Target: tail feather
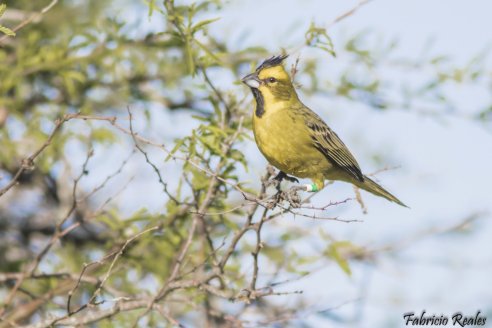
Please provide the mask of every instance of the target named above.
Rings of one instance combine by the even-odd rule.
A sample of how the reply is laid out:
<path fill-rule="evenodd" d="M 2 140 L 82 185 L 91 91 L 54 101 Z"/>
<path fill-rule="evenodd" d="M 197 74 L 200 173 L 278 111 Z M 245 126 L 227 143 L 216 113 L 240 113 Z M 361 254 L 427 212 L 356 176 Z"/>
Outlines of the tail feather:
<path fill-rule="evenodd" d="M 400 205 L 408 208 L 409 207 L 402 202 L 396 197 L 386 190 L 381 186 L 366 176 L 364 176 L 364 181 L 356 183 L 357 187 L 358 187 L 371 193 L 377 196 L 379 196 L 396 203 Z"/>

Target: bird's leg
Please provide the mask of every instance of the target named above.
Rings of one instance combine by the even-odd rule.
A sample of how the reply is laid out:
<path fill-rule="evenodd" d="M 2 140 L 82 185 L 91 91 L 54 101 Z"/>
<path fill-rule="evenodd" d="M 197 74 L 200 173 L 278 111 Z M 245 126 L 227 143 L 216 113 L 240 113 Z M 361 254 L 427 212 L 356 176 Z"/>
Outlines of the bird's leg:
<path fill-rule="evenodd" d="M 305 191 L 310 192 L 317 192 L 323 189 L 324 187 L 324 178 L 322 177 L 317 177 L 311 180 L 313 180 L 312 182 L 314 183 L 304 185 L 305 187 Z"/>
<path fill-rule="evenodd" d="M 283 193 L 281 189 L 281 181 L 287 176 L 283 171 L 279 171 L 279 173 L 273 178 L 267 182 L 267 186 L 270 185 L 274 185 L 277 191 L 277 192 L 273 197 L 273 201 L 270 205 L 273 209 L 278 203 L 282 202 L 282 201 L 284 197 Z"/>
<path fill-rule="evenodd" d="M 281 189 L 281 183 L 284 179 L 291 182 L 299 183 L 299 180 L 297 178 L 289 176 L 283 171 L 279 171 L 277 175 L 272 179 L 268 181 L 267 185 L 274 185 L 277 191 L 277 192 L 273 197 L 273 202 L 270 204 L 272 208 L 284 200 L 288 200 L 290 204 L 297 203 L 296 199 L 298 198 L 296 191 L 301 190 L 306 190 L 306 187 L 302 187 L 296 186 L 284 193 Z M 292 194 L 293 191 L 293 196 Z"/>
<path fill-rule="evenodd" d="M 299 183 L 299 180 L 297 178 L 289 176 L 284 172 L 283 171 L 279 171 L 279 172 L 275 178 L 274 179 L 280 182 L 284 179 L 291 182 Z"/>
<path fill-rule="evenodd" d="M 320 190 L 320 188 L 316 185 L 318 184 L 313 183 L 311 184 L 307 184 L 302 187 L 304 191 L 312 192 L 316 192 Z"/>
<path fill-rule="evenodd" d="M 275 204 L 277 204 L 281 202 L 283 197 L 281 189 L 281 183 L 283 179 L 287 176 L 283 171 L 279 171 L 279 173 L 272 179 L 275 181 L 276 185 L 277 192 L 275 196 Z"/>
<path fill-rule="evenodd" d="M 280 192 L 280 187 L 281 181 L 285 178 L 286 174 L 284 172 L 280 171 L 279 172 L 274 178 L 273 178 L 268 181 L 267 182 L 266 186 L 274 185 L 278 192 Z"/>
<path fill-rule="evenodd" d="M 282 180 L 283 180 L 286 175 L 283 171 L 279 171 L 279 172 L 273 179 L 273 181 L 277 190 L 277 197 L 280 194 L 281 190 L 280 188 Z"/>
<path fill-rule="evenodd" d="M 271 179 L 267 182 L 266 186 L 274 185 L 279 192 L 280 188 L 280 185 L 282 181 L 284 179 L 291 182 L 299 183 L 299 180 L 294 177 L 288 176 L 285 172 L 281 171 L 279 171 L 279 172 L 275 177 Z"/>
<path fill-rule="evenodd" d="M 287 181 L 299 183 L 299 180 L 294 177 L 288 176 L 285 172 L 281 171 L 279 171 L 279 172 L 273 179 L 278 182 L 276 183 L 277 195 L 276 195 L 279 202 L 281 200 L 282 192 L 280 187 L 283 179 L 287 180 Z"/>

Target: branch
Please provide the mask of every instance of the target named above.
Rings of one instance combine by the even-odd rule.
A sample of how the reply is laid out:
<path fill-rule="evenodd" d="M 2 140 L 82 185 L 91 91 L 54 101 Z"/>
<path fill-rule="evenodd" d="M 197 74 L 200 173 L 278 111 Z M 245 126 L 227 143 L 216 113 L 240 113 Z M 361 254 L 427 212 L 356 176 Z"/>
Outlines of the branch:
<path fill-rule="evenodd" d="M 373 0 L 361 0 L 356 6 L 342 14 L 335 18 L 332 22 L 328 24 L 327 28 L 329 28 L 343 20 L 352 15 L 357 11 L 363 6 L 367 4 Z"/>
<path fill-rule="evenodd" d="M 223 152 L 225 155 L 216 166 L 214 173 L 208 185 L 206 194 L 196 213 L 192 217 L 192 222 L 188 231 L 188 235 L 180 250 L 172 267 L 171 273 L 162 287 L 149 303 L 145 311 L 138 317 L 133 326 L 136 327 L 140 319 L 147 315 L 154 305 L 157 302 L 165 298 L 167 294 L 171 291 L 170 284 L 177 278 L 185 257 L 191 245 L 197 229 L 199 221 L 203 219 L 203 214 L 215 198 L 217 187 L 219 181 L 218 176 L 227 162 L 226 158 L 234 143 L 237 139 L 241 131 L 243 118 L 240 118 L 239 127 L 224 146 Z M 136 137 L 131 128 L 130 132 L 134 138 Z"/>
<path fill-rule="evenodd" d="M 56 134 L 60 131 L 63 124 L 73 118 L 71 115 L 66 115 L 55 121 L 55 126 L 48 138 L 43 145 L 39 148 L 31 155 L 21 160 L 21 164 L 14 176 L 8 184 L 0 190 L 0 197 L 4 195 L 7 192 L 13 187 L 18 184 L 18 180 L 22 174 L 26 171 L 33 170 L 35 165 L 34 161 L 51 143 Z"/>
<path fill-rule="evenodd" d="M 33 14 L 13 28 L 11 31 L 16 32 L 24 27 L 30 23 L 38 20 L 45 14 L 50 10 L 57 4 L 58 0 L 52 0 L 50 3 L 39 12 Z M 8 38 L 8 37 L 9 36 L 5 35 L 1 37 L 0 38 L 0 44 Z"/>
<path fill-rule="evenodd" d="M 176 204 L 180 204 L 180 202 L 169 192 L 167 187 L 167 183 L 164 182 L 160 172 L 156 165 L 152 162 L 151 162 L 147 153 L 142 148 L 138 143 L 138 141 L 136 137 L 136 135 L 133 130 L 133 116 L 131 112 L 130 107 L 127 107 L 127 111 L 129 116 L 129 123 L 130 133 L 134 142 L 135 146 L 142 155 L 144 155 L 146 161 L 152 168 L 156 174 L 158 178 L 159 183 L 161 184 L 163 188 L 163 192 Z"/>
<path fill-rule="evenodd" d="M 122 247 L 118 250 L 111 253 L 105 256 L 101 260 L 92 262 L 88 264 L 85 264 L 83 269 L 76 284 L 73 289 L 69 291 L 67 302 L 67 316 L 69 316 L 78 312 L 79 312 L 94 302 L 96 298 L 100 293 L 105 283 L 109 277 L 112 271 L 114 266 L 119 258 L 124 252 L 129 244 L 144 234 L 160 229 L 162 227 L 159 225 L 144 230 L 130 238 L 126 240 Z M 103 278 L 98 285 L 97 289 L 93 293 L 91 297 L 87 303 L 81 306 L 77 309 L 73 311 L 70 310 L 70 305 L 72 296 L 75 291 L 79 286 L 82 280 L 84 274 L 88 267 L 92 266 L 94 264 L 102 264 L 107 259 L 112 257 L 113 259 L 106 273 Z"/>
<path fill-rule="evenodd" d="M 265 208 L 261 217 L 260 221 L 256 224 L 255 223 L 256 241 L 256 245 L 254 251 L 252 252 L 253 260 L 253 274 L 252 279 L 250 285 L 250 289 L 252 292 L 256 290 L 256 284 L 258 276 L 259 267 L 258 266 L 258 256 L 260 252 L 263 247 L 263 244 L 261 238 L 261 230 L 265 221 L 266 221 L 266 215 L 268 211 L 268 208 Z"/>
<path fill-rule="evenodd" d="M 27 267 L 10 292 L 7 296 L 0 310 L 0 317 L 2 317 L 10 304 L 13 300 L 16 293 L 26 278 L 31 277 L 35 272 L 44 257 L 55 243 L 61 238 L 70 232 L 81 224 L 81 222 L 76 222 L 64 229 L 62 229 L 63 224 L 70 218 L 77 208 L 77 199 L 76 195 L 78 183 L 85 174 L 87 165 L 93 154 L 92 148 L 90 149 L 82 166 L 81 172 L 74 182 L 72 190 L 72 203 L 69 209 L 63 218 L 56 224 L 55 231 L 50 240 L 42 249 L 31 263 Z M 66 121 L 70 119 L 65 115 L 63 120 L 58 120 L 54 131 L 46 143 L 33 155 L 35 157 L 50 144 L 51 140 L 58 129 Z"/>

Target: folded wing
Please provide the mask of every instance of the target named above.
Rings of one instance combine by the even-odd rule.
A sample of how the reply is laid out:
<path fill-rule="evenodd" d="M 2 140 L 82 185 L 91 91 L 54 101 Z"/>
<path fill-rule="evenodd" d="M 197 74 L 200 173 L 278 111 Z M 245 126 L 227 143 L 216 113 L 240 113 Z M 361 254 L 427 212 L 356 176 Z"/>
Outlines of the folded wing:
<path fill-rule="evenodd" d="M 311 138 L 315 147 L 329 160 L 334 164 L 344 170 L 360 182 L 364 181 L 364 177 L 356 160 L 345 145 L 334 131 L 332 131 L 322 119 L 316 114 L 308 109 L 309 113 L 306 117 L 306 125 L 310 130 Z"/>

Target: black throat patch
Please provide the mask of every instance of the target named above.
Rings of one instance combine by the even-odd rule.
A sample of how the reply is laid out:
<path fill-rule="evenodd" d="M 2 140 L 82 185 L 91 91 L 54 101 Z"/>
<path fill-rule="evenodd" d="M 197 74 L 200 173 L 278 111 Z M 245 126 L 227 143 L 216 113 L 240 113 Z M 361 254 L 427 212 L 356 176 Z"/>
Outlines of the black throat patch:
<path fill-rule="evenodd" d="M 252 92 L 256 102 L 256 106 L 255 115 L 259 118 L 261 118 L 265 111 L 264 108 L 264 99 L 261 93 L 258 89 L 254 88 L 251 88 Z"/>

